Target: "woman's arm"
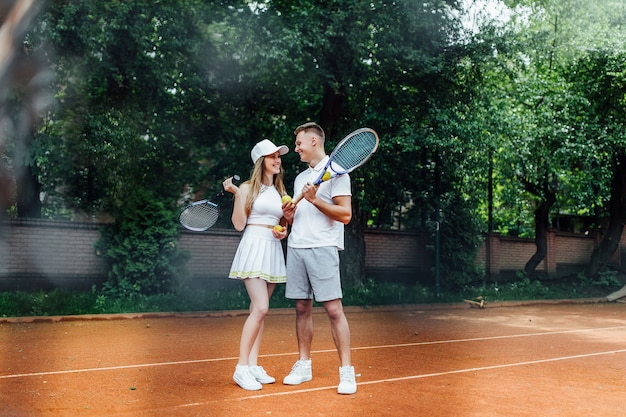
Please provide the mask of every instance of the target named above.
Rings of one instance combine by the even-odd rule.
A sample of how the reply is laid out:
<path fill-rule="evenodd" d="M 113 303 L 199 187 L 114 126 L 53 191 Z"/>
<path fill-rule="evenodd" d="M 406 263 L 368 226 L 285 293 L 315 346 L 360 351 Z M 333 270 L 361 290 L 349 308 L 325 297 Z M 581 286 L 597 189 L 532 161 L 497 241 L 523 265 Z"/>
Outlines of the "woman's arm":
<path fill-rule="evenodd" d="M 231 220 L 235 229 L 238 231 L 243 231 L 247 222 L 247 215 L 245 207 L 247 196 L 250 190 L 250 185 L 247 181 L 239 186 L 233 185 L 231 177 L 223 182 L 224 189 L 234 195 L 234 199 L 233 210 Z"/>

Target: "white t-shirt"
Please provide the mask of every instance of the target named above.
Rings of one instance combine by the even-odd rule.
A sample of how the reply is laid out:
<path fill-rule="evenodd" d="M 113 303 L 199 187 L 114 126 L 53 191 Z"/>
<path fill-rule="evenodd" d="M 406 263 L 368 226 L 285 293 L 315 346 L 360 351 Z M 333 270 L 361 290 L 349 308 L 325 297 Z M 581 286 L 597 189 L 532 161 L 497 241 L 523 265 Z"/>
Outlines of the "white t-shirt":
<path fill-rule="evenodd" d="M 288 238 L 288 246 L 296 248 L 307 248 L 333 246 L 340 250 L 344 250 L 344 224 L 329 218 L 304 198 L 298 203 L 293 222 L 291 232 Z M 326 202 L 333 204 L 332 198 L 338 196 L 351 196 L 351 187 L 349 174 L 345 174 L 321 183 L 316 196 Z M 315 168 L 309 168 L 298 175 L 294 182 L 294 198 L 298 196 L 306 183 L 316 181 L 327 162 L 329 157 L 327 156 L 318 163 Z"/>

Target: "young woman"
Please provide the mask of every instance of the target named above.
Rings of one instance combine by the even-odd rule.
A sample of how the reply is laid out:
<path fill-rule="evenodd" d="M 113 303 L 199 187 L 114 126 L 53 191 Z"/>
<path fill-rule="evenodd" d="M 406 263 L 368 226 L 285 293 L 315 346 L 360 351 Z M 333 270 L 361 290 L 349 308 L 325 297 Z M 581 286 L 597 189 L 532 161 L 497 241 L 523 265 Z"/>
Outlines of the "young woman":
<path fill-rule="evenodd" d="M 236 230 L 244 231 L 233 261 L 229 277 L 243 281 L 250 299 L 250 313 L 244 324 L 241 336 L 239 358 L 233 378 L 240 387 L 247 390 L 260 390 L 263 384 L 274 383 L 275 379 L 267 374 L 265 370 L 257 363 L 264 325 L 264 320 L 269 308 L 269 301 L 277 283 L 285 283 L 286 279 L 285 258 L 280 240 L 284 239 L 287 235 L 286 221 L 283 217 L 281 199 L 286 193 L 283 181 L 283 172 L 280 157 L 290 151 L 285 145 L 277 146 L 267 139 L 255 144 L 251 152 L 251 156 L 254 166 L 250 179 L 238 186 L 233 185 L 231 177 L 223 182 L 224 189 L 234 195 L 232 222 Z M 274 227 L 282 223 L 282 230 Z"/>

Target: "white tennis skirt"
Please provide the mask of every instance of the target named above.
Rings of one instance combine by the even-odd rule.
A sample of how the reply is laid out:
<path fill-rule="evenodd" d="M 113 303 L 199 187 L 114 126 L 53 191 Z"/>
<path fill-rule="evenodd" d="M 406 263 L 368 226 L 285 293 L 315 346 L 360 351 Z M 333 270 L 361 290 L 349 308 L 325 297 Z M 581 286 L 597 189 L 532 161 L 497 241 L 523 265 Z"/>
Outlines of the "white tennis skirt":
<path fill-rule="evenodd" d="M 286 283 L 286 278 L 285 257 L 280 240 L 274 237 L 271 229 L 265 227 L 251 226 L 247 226 L 239 243 L 229 274 L 229 278 L 236 279 L 259 278 L 272 283 Z"/>

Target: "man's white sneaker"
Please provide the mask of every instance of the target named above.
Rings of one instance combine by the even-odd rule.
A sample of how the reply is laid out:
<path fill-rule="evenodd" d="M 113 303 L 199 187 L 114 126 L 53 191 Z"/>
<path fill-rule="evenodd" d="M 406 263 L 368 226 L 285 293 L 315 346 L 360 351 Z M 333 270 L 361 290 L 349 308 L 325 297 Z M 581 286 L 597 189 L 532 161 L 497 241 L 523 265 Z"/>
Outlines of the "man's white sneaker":
<path fill-rule="evenodd" d="M 242 388 L 246 390 L 254 391 L 262 389 L 262 385 L 257 381 L 251 373 L 248 366 L 237 365 L 235 372 L 233 376 L 233 380 Z"/>
<path fill-rule="evenodd" d="M 355 372 L 353 366 L 344 366 L 339 368 L 340 378 L 340 382 L 338 386 L 338 394 L 352 394 L 356 393 L 357 389 L 355 378 Z"/>
<path fill-rule="evenodd" d="M 312 367 L 310 358 L 307 360 L 299 359 L 293 366 L 289 374 L 283 379 L 283 384 L 288 385 L 297 385 L 312 380 Z"/>
<path fill-rule="evenodd" d="M 271 384 L 275 382 L 275 378 L 269 376 L 262 366 L 249 366 L 249 370 L 252 375 L 255 379 L 258 382 L 262 384 Z"/>

